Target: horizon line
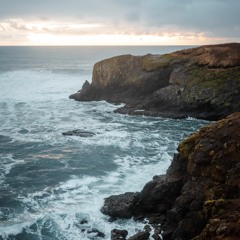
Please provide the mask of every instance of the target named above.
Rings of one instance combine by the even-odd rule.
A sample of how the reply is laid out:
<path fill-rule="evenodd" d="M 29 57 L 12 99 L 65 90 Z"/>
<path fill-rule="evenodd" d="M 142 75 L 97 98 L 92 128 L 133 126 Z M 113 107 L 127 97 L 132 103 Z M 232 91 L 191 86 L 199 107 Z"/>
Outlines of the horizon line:
<path fill-rule="evenodd" d="M 0 47 L 147 47 L 153 47 L 170 46 L 201 46 L 203 45 L 195 44 L 171 44 L 151 45 L 152 44 L 148 45 L 147 44 L 143 45 L 119 45 L 121 44 L 115 45 L 111 45 L 111 44 L 109 45 L 0 45 Z M 203 44 L 206 45 L 216 45 L 214 44 Z"/>
<path fill-rule="evenodd" d="M 149 44 L 150 45 L 146 44 L 141 45 L 139 44 L 131 44 L 127 45 L 123 44 L 117 44 L 101 45 L 103 44 L 97 45 L 98 44 L 90 45 L 85 44 L 79 45 L 81 44 L 77 45 L 55 45 L 0 45 L 0 47 L 152 47 L 171 46 L 197 46 L 195 47 L 202 46 L 215 45 L 234 44 L 239 44 L 240 42 L 236 42 L 231 42 L 215 43 L 197 44 L 159 44 L 153 44 L 155 45 Z"/>

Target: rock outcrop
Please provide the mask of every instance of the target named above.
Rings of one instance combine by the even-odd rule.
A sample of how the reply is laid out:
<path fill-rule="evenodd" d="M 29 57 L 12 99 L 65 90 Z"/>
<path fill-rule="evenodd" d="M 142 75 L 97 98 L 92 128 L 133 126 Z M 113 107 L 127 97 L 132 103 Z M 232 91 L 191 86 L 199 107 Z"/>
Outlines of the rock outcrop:
<path fill-rule="evenodd" d="M 127 55 L 119 56 L 104 60 L 94 65 L 92 83 L 84 86 L 83 90 L 70 96 L 70 98 L 80 101 L 105 100 L 110 102 L 117 103 L 123 102 L 127 105 L 117 110 L 118 113 L 139 114 L 178 118 L 184 118 L 188 116 L 205 119 L 216 120 L 224 117 L 232 113 L 240 110 L 240 43 L 204 46 L 196 48 L 179 51 L 170 54 L 160 55 L 155 55 L 135 56 Z"/>
<path fill-rule="evenodd" d="M 190 239 L 199 240 L 205 240 L 209 239 L 214 240 L 235 240 L 240 239 L 240 129 L 240 113 L 234 113 L 224 119 L 204 127 L 180 143 L 178 147 L 178 154 L 175 155 L 173 160 L 165 175 L 155 176 L 152 181 L 148 182 L 140 193 L 128 193 L 117 196 L 112 196 L 106 200 L 103 208 L 103 212 L 114 217 L 122 217 L 122 213 L 125 212 L 125 217 L 134 216 L 137 220 L 141 219 L 148 218 L 150 224 L 161 224 L 163 232 L 163 240 L 171 239 L 186 240 Z"/>
<path fill-rule="evenodd" d="M 91 137 L 95 135 L 96 135 L 96 134 L 92 132 L 79 129 L 74 130 L 61 133 L 63 134 L 61 135 L 67 136 L 71 136 L 86 137 Z"/>

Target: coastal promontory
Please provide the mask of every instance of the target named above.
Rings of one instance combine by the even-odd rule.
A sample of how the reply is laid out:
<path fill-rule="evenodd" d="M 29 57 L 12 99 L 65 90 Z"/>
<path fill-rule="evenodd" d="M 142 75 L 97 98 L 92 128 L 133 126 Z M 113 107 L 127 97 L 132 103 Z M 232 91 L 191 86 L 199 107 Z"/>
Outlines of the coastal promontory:
<path fill-rule="evenodd" d="M 92 101 L 105 100 L 114 103 L 125 103 L 125 106 L 115 111 L 120 113 L 131 114 L 141 114 L 155 116 L 178 118 L 193 117 L 211 120 L 218 120 L 240 109 L 240 43 L 228 43 L 230 44 L 210 45 L 187 49 L 163 55 L 150 55 L 140 56 L 124 55 L 106 59 L 95 64 L 93 70 L 92 83 L 86 82 L 81 91 L 71 95 L 70 98 L 80 101 Z"/>
<path fill-rule="evenodd" d="M 124 103 L 126 104 L 115 111 L 124 114 L 145 115 L 178 118 L 192 117 L 216 121 L 202 128 L 188 137 L 180 143 L 166 174 L 154 176 L 152 180 L 146 184 L 140 192 L 128 192 L 112 196 L 106 198 L 101 211 L 110 217 L 111 221 L 117 218 L 132 218 L 146 223 L 145 228 L 130 239 L 138 240 L 149 239 L 150 233 L 153 239 L 175 240 L 235 240 L 240 239 L 240 111 L 240 43 L 230 43 L 229 44 L 211 45 L 192 48 L 162 55 L 149 55 L 141 56 L 123 55 L 100 61 L 94 65 L 92 82 L 85 82 L 81 90 L 69 97 L 78 101 L 92 101 L 105 100 L 112 103 Z M 112 234 L 112 239 L 126 239 L 127 232 L 123 230 L 124 238 L 118 238 L 122 230 L 113 229 Z"/>

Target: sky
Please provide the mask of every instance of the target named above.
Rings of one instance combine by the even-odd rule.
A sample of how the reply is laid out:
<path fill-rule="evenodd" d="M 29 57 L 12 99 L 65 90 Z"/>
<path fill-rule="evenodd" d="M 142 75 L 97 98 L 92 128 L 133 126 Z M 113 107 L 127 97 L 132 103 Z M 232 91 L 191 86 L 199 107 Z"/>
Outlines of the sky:
<path fill-rule="evenodd" d="M 240 42 L 240 0 L 0 0 L 0 45 L 14 45 L 18 46 L 27 45 L 194 45 L 213 44 L 229 42 Z"/>

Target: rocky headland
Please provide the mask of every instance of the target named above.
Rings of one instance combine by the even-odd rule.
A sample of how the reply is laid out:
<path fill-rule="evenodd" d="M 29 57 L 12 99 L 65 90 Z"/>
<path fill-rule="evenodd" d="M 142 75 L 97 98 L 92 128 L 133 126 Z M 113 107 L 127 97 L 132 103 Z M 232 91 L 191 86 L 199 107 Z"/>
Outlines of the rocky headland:
<path fill-rule="evenodd" d="M 114 103 L 126 103 L 124 107 L 118 109 L 116 112 L 130 114 L 143 114 L 147 115 L 177 118 L 184 118 L 188 116 L 198 118 L 212 120 L 218 120 L 240 109 L 240 43 L 229 43 L 231 44 L 213 45 L 205 46 L 179 51 L 173 53 L 161 55 L 150 55 L 140 56 L 124 55 L 115 57 L 101 61 L 95 64 L 93 69 L 92 84 L 86 82 L 81 91 L 70 96 L 70 98 L 79 101 L 90 101 L 105 100 Z"/>
<path fill-rule="evenodd" d="M 141 192 L 129 192 L 106 198 L 101 211 L 110 216 L 111 221 L 117 218 L 133 218 L 138 221 L 148 221 L 143 231 L 128 239 L 135 240 L 147 240 L 151 234 L 154 240 L 161 239 L 161 232 L 164 240 L 186 240 L 190 239 L 199 240 L 235 240 L 240 239 L 240 87 L 240 44 L 236 43 L 231 44 L 213 45 L 199 47 L 162 55 L 151 55 L 139 56 L 123 55 L 104 60 L 94 65 L 92 83 L 86 81 L 81 90 L 69 97 L 78 101 L 91 101 L 104 100 L 114 103 L 125 103 L 125 106 L 115 111 L 126 114 L 141 114 L 166 117 L 179 118 L 192 117 L 218 121 L 204 127 L 181 142 L 170 166 L 165 175 L 154 176 L 152 180 L 145 185 Z M 114 229 L 112 233 L 112 240 L 127 239 L 127 231 Z"/>
<path fill-rule="evenodd" d="M 164 240 L 174 240 L 172 239 L 185 240 L 191 239 L 198 240 L 235 240 L 240 239 L 240 129 L 240 113 L 234 113 L 226 118 L 204 127 L 181 142 L 178 147 L 178 154 L 175 155 L 173 160 L 165 175 L 154 176 L 152 181 L 148 182 L 144 187 L 141 192 L 129 192 L 107 198 L 101 211 L 113 218 L 128 218 L 133 217 L 137 220 L 142 220 L 146 218 L 153 227 L 161 225 L 162 234 Z M 140 233 L 146 237 L 144 238 L 137 236 L 133 239 L 148 239 L 149 235 L 146 235 L 147 230 Z M 153 239 L 160 239 L 158 233 Z"/>

